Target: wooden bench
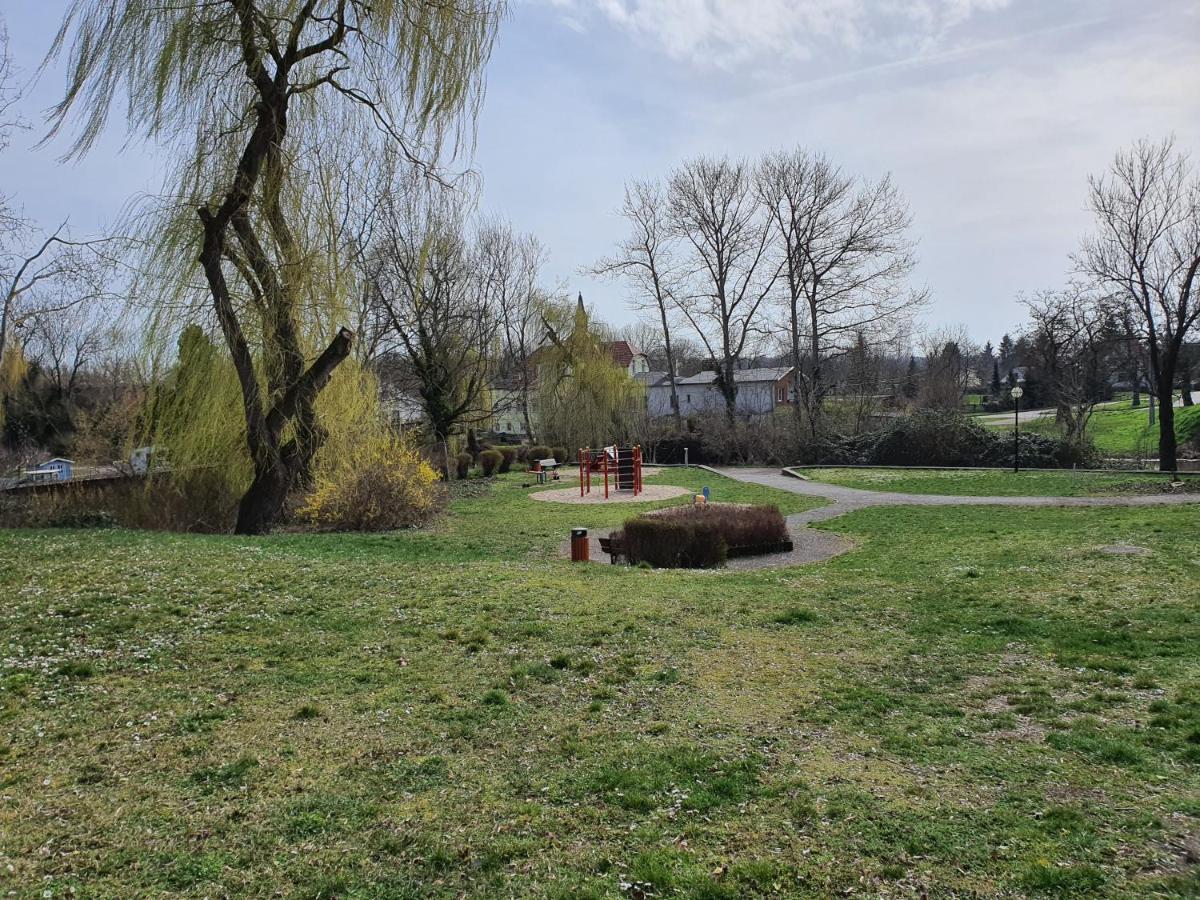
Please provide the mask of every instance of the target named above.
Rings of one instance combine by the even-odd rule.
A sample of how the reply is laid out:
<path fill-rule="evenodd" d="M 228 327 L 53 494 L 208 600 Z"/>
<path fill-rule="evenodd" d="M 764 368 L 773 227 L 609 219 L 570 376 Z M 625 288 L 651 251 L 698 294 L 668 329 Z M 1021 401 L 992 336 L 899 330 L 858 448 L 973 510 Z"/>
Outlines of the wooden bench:
<path fill-rule="evenodd" d="M 601 551 L 610 555 L 610 563 L 617 564 L 619 559 L 623 558 L 627 558 L 627 551 L 626 546 L 623 540 L 611 537 L 600 537 L 599 540 Z"/>

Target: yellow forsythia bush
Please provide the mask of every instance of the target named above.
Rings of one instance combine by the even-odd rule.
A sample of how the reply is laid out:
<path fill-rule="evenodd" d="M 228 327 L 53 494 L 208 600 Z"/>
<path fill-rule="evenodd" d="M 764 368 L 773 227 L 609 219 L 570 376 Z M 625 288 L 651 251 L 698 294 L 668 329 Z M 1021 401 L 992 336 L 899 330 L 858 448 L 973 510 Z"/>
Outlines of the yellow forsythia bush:
<path fill-rule="evenodd" d="M 336 463 L 318 466 L 313 490 L 297 513 L 303 518 L 319 526 L 336 530 L 380 531 L 418 525 L 428 521 L 437 510 L 441 494 L 438 475 L 407 441 L 390 434 L 381 434 L 353 445 L 352 453 L 339 454 Z"/>

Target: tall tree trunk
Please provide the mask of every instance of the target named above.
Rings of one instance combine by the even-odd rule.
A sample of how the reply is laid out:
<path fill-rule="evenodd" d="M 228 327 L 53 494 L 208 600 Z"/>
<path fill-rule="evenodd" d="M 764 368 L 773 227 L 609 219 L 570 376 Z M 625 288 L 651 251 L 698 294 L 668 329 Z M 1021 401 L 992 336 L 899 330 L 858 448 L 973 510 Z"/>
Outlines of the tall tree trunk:
<path fill-rule="evenodd" d="M 296 460 L 283 458 L 292 455 L 282 453 L 272 464 L 255 467 L 255 475 L 250 487 L 240 500 L 234 533 L 245 535 L 265 534 L 279 518 L 298 474 Z"/>
<path fill-rule="evenodd" d="M 536 436 L 533 429 L 529 402 L 526 398 L 522 403 L 522 412 L 523 422 L 527 438 L 532 445 L 536 440 Z"/>
<path fill-rule="evenodd" d="M 803 363 L 799 325 L 799 296 L 793 262 L 789 253 L 789 268 L 788 279 L 790 296 L 789 311 L 790 323 L 791 359 L 793 370 L 792 394 L 793 416 L 795 428 L 796 448 L 798 453 L 802 444 L 802 440 L 806 403 L 802 402 L 801 386 L 806 383 L 802 369 Z"/>
<path fill-rule="evenodd" d="M 822 429 L 821 417 L 823 402 L 822 372 L 820 358 L 821 352 L 816 304 L 810 302 L 810 346 L 808 351 L 810 368 L 807 411 L 811 438 L 814 445 L 819 441 Z"/>
<path fill-rule="evenodd" d="M 734 362 L 727 357 L 718 372 L 718 387 L 724 399 L 726 419 L 731 426 L 736 423 L 736 404 L 737 388 L 734 376 Z"/>
<path fill-rule="evenodd" d="M 1173 472 L 1177 470 L 1177 444 L 1174 426 L 1173 381 L 1171 374 L 1164 372 L 1160 378 L 1157 398 L 1159 434 L 1159 470 L 1165 472 Z"/>
<path fill-rule="evenodd" d="M 666 354 L 668 370 L 668 376 L 670 387 L 670 403 L 675 424 L 675 428 L 678 433 L 683 431 L 681 411 L 676 383 L 677 375 L 677 369 L 664 313 L 663 322 Z"/>
<path fill-rule="evenodd" d="M 334 370 L 351 352 L 353 334 L 343 327 L 334 340 L 293 386 L 287 390 L 254 430 L 247 435 L 254 466 L 254 476 L 250 487 L 240 500 L 235 529 L 235 534 L 264 534 L 281 516 L 288 497 L 294 487 L 308 476 L 313 458 L 326 436 L 316 419 L 314 404 L 316 397 L 328 382 Z M 296 433 L 284 443 L 282 433 L 289 422 Z"/>
<path fill-rule="evenodd" d="M 655 269 L 654 282 L 656 297 L 656 301 L 660 314 L 661 325 L 663 333 L 670 389 L 670 403 L 676 431 L 682 433 L 682 419 L 676 383 L 677 371 L 670 331 L 670 326 L 667 311 L 666 300 L 663 296 L 657 273 Z"/>

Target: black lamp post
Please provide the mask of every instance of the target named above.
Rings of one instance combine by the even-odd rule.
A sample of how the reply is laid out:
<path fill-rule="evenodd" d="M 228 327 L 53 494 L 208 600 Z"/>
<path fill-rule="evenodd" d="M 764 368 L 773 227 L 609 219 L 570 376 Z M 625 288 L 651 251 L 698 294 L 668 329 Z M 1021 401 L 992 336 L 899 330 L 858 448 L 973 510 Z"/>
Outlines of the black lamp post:
<path fill-rule="evenodd" d="M 1014 386 L 1010 392 L 1014 402 L 1014 456 L 1013 469 L 1014 473 L 1019 472 L 1019 406 L 1020 400 L 1023 395 L 1023 389 L 1019 386 Z"/>

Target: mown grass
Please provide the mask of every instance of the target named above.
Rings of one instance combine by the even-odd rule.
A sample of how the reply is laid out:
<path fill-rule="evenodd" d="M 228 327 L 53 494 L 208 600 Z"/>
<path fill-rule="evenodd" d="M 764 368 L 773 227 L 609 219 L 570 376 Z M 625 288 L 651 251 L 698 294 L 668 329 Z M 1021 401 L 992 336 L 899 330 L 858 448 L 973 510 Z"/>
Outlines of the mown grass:
<path fill-rule="evenodd" d="M 1088 435 L 1100 452 L 1120 456 L 1157 459 L 1159 434 L 1157 422 L 1152 428 L 1148 423 L 1148 412 L 1145 397 L 1136 409 L 1127 400 L 1121 404 L 1109 404 L 1096 409 L 1089 420 Z M 1175 409 L 1177 437 L 1182 441 L 1188 439 L 1200 425 L 1200 407 Z M 1021 430 L 1053 436 L 1059 435 L 1059 429 L 1053 416 L 1020 423 Z M 989 428 L 1011 431 L 1013 426 L 1010 422 L 988 422 Z"/>
<path fill-rule="evenodd" d="M 1184 475 L 1183 487 L 1173 488 L 1171 475 L 1080 472 L 1057 470 L 998 470 L 813 468 L 799 470 L 810 480 L 860 489 L 906 493 L 970 496 L 1048 496 L 1079 497 L 1161 493 L 1200 490 L 1200 477 Z"/>
<path fill-rule="evenodd" d="M 69 896 L 509 897 L 1044 896 L 1188 896 L 1200 888 L 1187 845 L 1200 826 L 1200 529 L 1193 509 L 871 509 L 826 524 L 856 539 L 857 550 L 822 565 L 772 571 L 696 574 L 568 564 L 554 557 L 566 523 L 611 524 L 624 512 L 536 504 L 510 479 L 489 495 L 459 502 L 434 534 L 220 538 L 109 531 L 0 532 L 0 886 L 18 896 Z M 724 499 L 796 500 L 705 478 Z M 1128 544 L 1146 548 L 1144 556 L 1108 552 Z"/>

